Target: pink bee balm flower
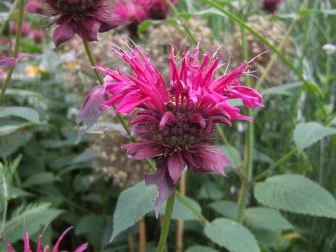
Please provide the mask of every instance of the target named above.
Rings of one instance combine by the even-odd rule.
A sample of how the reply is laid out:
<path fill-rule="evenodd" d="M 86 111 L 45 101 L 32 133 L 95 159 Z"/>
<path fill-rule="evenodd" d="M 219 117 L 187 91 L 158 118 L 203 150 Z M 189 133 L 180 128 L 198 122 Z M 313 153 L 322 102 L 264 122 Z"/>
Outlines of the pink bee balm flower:
<path fill-rule="evenodd" d="M 69 228 L 65 230 L 59 238 L 56 243 L 52 249 L 52 252 L 56 252 L 65 251 L 59 249 L 61 243 L 64 237 L 73 227 L 69 227 Z M 49 251 L 49 247 L 48 245 L 44 247 L 43 248 L 42 242 L 43 236 L 40 234 L 38 238 L 36 252 L 47 252 Z M 24 235 L 24 248 L 20 251 L 27 252 L 32 252 L 30 245 L 29 236 L 30 235 L 26 232 Z M 86 244 L 83 244 L 74 250 L 74 252 L 81 252 L 86 251 L 86 250 L 88 247 L 88 243 L 84 243 Z M 7 248 L 7 252 L 14 252 L 14 250 L 12 246 L 8 243 L 6 244 Z"/>
<path fill-rule="evenodd" d="M 157 20 L 164 19 L 167 17 L 169 10 L 169 5 L 167 1 L 168 0 L 135 0 L 133 1 L 138 2 L 144 5 L 147 10 L 149 19 Z M 177 0 L 171 0 L 169 1 L 173 4 L 176 4 Z"/>
<path fill-rule="evenodd" d="M 283 2 L 285 1 L 283 0 L 261 0 L 262 4 L 262 7 L 264 11 L 271 13 L 275 13 L 277 11 L 278 7 L 278 5 L 279 5 Z"/>
<path fill-rule="evenodd" d="M 119 0 L 114 7 L 113 10 L 114 15 L 121 20 L 126 22 L 129 23 L 134 23 L 138 24 L 147 19 L 147 12 L 143 5 L 140 3 L 135 2 L 137 1 L 129 1 Z"/>
<path fill-rule="evenodd" d="M 97 40 L 97 36 L 99 32 L 105 32 L 118 26 L 118 23 L 112 15 L 112 0 L 45 0 L 46 4 L 43 9 L 43 13 L 49 16 L 57 16 L 56 20 L 52 23 L 58 25 L 54 32 L 53 37 L 54 42 L 57 47 L 61 44 L 69 40 L 76 34 L 80 36 L 83 39 L 90 42 Z"/>
<path fill-rule="evenodd" d="M 43 10 L 41 7 L 41 3 L 38 2 L 38 0 L 36 1 L 29 1 L 25 7 L 25 9 L 24 7 L 25 12 L 32 13 L 42 14 L 42 10 Z"/>
<path fill-rule="evenodd" d="M 231 120 L 244 120 L 251 121 L 252 118 L 240 114 L 240 110 L 227 102 L 233 99 L 240 98 L 247 108 L 262 108 L 262 96 L 255 90 L 240 84 L 239 77 L 246 74 L 252 61 L 245 63 L 232 72 L 215 78 L 214 74 L 222 65 L 218 56 L 207 53 L 203 55 L 201 63 L 199 59 L 199 46 L 192 52 L 184 54 L 179 67 L 176 61 L 173 46 L 170 57 L 170 88 L 165 82 L 163 77 L 159 71 L 137 46 L 128 53 L 118 49 L 113 49 L 130 67 L 132 75 L 119 70 L 114 70 L 104 67 L 95 67 L 107 74 L 102 94 L 106 99 L 104 103 L 105 107 L 116 106 L 116 112 L 129 115 L 135 111 L 136 115 L 131 122 L 132 128 L 139 142 L 124 145 L 128 152 L 134 159 L 140 159 L 153 158 L 158 170 L 153 174 L 146 175 L 146 185 L 157 185 L 159 194 L 154 201 L 154 209 L 157 217 L 161 206 L 172 193 L 183 171 L 187 167 L 192 172 L 210 172 L 224 175 L 224 167 L 230 166 L 230 161 L 214 144 L 214 132 L 216 124 L 231 126 Z M 88 112 L 88 118 L 93 116 Z"/>

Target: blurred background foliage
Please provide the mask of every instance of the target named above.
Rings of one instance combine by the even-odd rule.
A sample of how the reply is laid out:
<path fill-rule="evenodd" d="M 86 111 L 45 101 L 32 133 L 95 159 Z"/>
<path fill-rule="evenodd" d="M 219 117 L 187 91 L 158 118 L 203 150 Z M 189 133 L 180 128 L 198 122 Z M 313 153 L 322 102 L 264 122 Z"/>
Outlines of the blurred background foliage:
<path fill-rule="evenodd" d="M 170 44 L 174 45 L 180 53 L 193 47 L 198 40 L 204 50 L 221 48 L 223 59 L 230 62 L 229 68 L 237 67 L 244 59 L 242 44 L 242 31 L 246 36 L 248 53 L 250 58 L 268 50 L 254 65 L 256 78 L 251 78 L 251 82 L 264 96 L 265 108 L 254 113 L 254 130 L 253 179 L 249 181 L 246 207 L 241 225 L 235 221 L 238 217 L 238 200 L 244 179 L 242 169 L 246 160 L 246 123 L 234 123 L 232 128 L 222 128 L 218 133 L 217 142 L 232 161 L 233 167 L 227 171 L 228 177 L 188 173 L 181 188 L 183 196 L 177 200 L 168 240 L 168 251 L 336 251 L 336 175 L 335 171 L 336 155 L 336 77 L 335 73 L 336 41 L 336 2 L 331 0 L 285 1 L 274 15 L 264 12 L 259 1 L 203 1 L 181 0 L 166 20 L 144 22 L 139 25 L 136 43 L 147 50 L 153 62 L 168 76 L 168 55 Z M 44 240 L 51 242 L 68 226 L 75 226 L 75 234 L 65 240 L 71 246 L 82 241 L 90 242 L 90 251 L 134 251 L 139 249 L 154 250 L 159 236 L 161 222 L 156 220 L 151 210 L 151 200 L 155 193 L 152 188 L 146 188 L 142 181 L 147 168 L 145 163 L 131 161 L 120 147 L 129 140 L 111 110 L 77 143 L 76 117 L 81 103 L 92 88 L 97 84 L 80 39 L 76 38 L 56 50 L 52 42 L 49 20 L 36 14 L 25 13 L 24 19 L 33 30 L 39 30 L 41 37 L 30 33 L 23 38 L 20 51 L 36 55 L 36 58 L 20 62 L 16 68 L 10 85 L 6 92 L 6 106 L 0 108 L 0 188 L 1 237 L 17 245 L 21 244 L 24 230 L 28 230 L 34 239 L 45 227 Z M 108 48 L 109 42 L 130 44 L 128 30 L 123 27 L 101 35 L 98 42 L 90 43 L 98 65 L 122 68 L 121 63 Z M 15 38 L 9 25 L 4 24 L 0 42 L 0 53 L 5 56 L 12 49 Z M 4 23 L 13 3 L 7 0 L 0 2 L 0 22 Z M 296 72 L 275 54 L 273 48 L 278 48 L 280 56 L 288 59 Z M 15 22 L 17 11 L 8 18 Z M 182 219 L 184 234 L 180 235 Z M 0 76 L 6 73 L 0 68 Z M 0 250 L 6 248 L 0 243 Z"/>

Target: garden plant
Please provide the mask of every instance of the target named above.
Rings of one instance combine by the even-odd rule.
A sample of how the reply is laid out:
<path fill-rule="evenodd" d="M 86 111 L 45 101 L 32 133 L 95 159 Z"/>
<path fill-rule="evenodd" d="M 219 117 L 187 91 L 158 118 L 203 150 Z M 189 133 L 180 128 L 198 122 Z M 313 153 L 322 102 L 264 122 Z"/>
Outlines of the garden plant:
<path fill-rule="evenodd" d="M 0 0 L 0 251 L 47 252 L 69 251 L 82 252 L 145 251 L 207 252 L 226 251 L 249 252 L 336 251 L 336 21 L 336 0 L 232 0 Z"/>

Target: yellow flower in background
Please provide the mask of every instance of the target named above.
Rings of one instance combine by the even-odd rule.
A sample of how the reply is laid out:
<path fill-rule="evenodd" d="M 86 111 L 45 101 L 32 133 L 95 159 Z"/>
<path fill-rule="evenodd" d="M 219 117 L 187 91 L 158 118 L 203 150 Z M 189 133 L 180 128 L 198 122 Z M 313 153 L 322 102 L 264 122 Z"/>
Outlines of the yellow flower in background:
<path fill-rule="evenodd" d="M 282 239 L 287 240 L 291 240 L 301 238 L 301 235 L 300 234 L 295 232 L 290 232 L 292 233 L 287 233 L 282 235 Z"/>
<path fill-rule="evenodd" d="M 69 62 L 65 62 L 65 68 L 69 70 L 74 70 L 79 69 L 80 66 L 74 61 L 67 61 Z"/>
<path fill-rule="evenodd" d="M 40 74 L 46 71 L 42 68 L 38 66 L 34 65 L 28 65 L 25 69 L 25 73 L 27 77 L 34 78 L 38 76 Z"/>

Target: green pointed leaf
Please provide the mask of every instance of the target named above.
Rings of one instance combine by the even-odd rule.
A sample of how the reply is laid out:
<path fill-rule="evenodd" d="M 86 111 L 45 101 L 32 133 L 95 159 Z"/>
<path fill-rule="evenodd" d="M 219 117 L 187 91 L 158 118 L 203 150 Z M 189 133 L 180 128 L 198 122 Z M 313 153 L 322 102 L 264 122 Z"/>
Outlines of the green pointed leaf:
<path fill-rule="evenodd" d="M 310 122 L 308 123 L 301 123 L 296 126 L 294 133 L 294 140 L 297 147 L 302 150 L 308 147 L 317 142 L 325 137 L 335 134 L 336 134 L 336 129 L 332 128 L 325 127 L 322 125 L 316 122 Z"/>
<path fill-rule="evenodd" d="M 11 107 L 6 107 L 0 108 L 0 118 L 11 117 L 19 117 L 33 123 L 40 123 L 39 115 L 37 111 L 31 108 L 27 107 L 17 107 L 13 106 Z"/>
<path fill-rule="evenodd" d="M 224 247 L 230 251 L 245 252 L 259 252 L 260 249 L 255 238 L 251 232 L 246 228 L 242 225 L 232 220 L 222 218 L 216 219 L 213 222 L 206 224 L 204 231 L 206 236 L 212 241 L 220 246 Z"/>
<path fill-rule="evenodd" d="M 274 209 L 258 207 L 254 208 L 250 208 L 246 209 L 244 218 L 246 222 L 246 224 L 254 228 L 265 229 L 277 232 L 280 231 L 289 230 L 294 228 L 292 224 L 287 220 L 283 217 L 281 216 L 280 212 Z"/>
<path fill-rule="evenodd" d="M 23 187 L 27 187 L 34 186 L 42 184 L 51 183 L 56 181 L 60 181 L 60 178 L 54 175 L 53 173 L 49 172 L 40 172 L 42 173 L 38 173 L 31 176 L 22 184 Z"/>
<path fill-rule="evenodd" d="M 113 219 L 113 233 L 110 242 L 111 242 L 121 233 L 127 229 L 135 224 L 143 216 L 152 210 L 152 201 L 156 194 L 155 187 L 147 187 L 144 182 L 140 182 L 134 186 L 124 191 L 120 194 L 114 214 Z"/>
<path fill-rule="evenodd" d="M 231 219 L 237 219 L 238 215 L 238 206 L 235 202 L 229 201 L 217 201 L 212 203 L 208 206 L 218 213 L 222 215 Z"/>
<path fill-rule="evenodd" d="M 24 124 L 20 124 L 8 125 L 0 126 L 0 136 L 2 136 L 6 135 L 11 134 L 23 128 L 24 128 L 34 125 L 33 123 L 22 123 Z"/>
<path fill-rule="evenodd" d="M 254 195 L 261 204 L 274 208 L 301 214 L 306 214 L 316 216 L 321 216 L 325 217 L 336 218 L 336 200 L 330 193 L 318 184 L 302 176 L 291 174 L 289 175 L 279 175 L 268 178 L 265 182 L 257 183 L 254 189 Z"/>

